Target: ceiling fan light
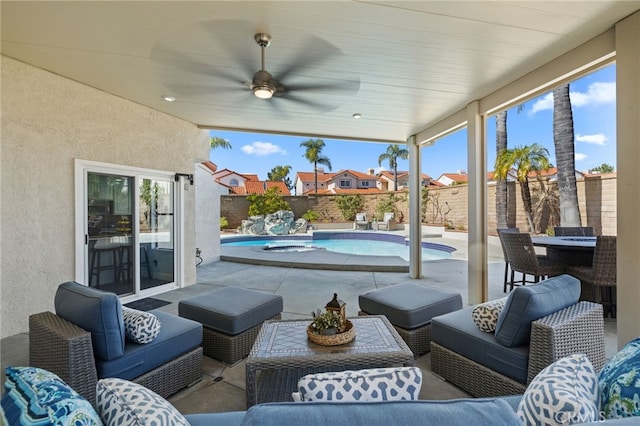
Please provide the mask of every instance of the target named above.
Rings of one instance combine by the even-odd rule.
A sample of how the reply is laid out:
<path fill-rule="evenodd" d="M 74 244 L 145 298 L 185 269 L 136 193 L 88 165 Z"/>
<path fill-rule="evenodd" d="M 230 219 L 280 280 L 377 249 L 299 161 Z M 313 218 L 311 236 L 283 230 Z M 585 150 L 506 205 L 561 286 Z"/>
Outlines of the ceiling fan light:
<path fill-rule="evenodd" d="M 274 93 L 274 88 L 270 86 L 265 84 L 266 85 L 260 85 L 253 87 L 252 91 L 254 95 L 255 96 L 261 99 L 268 99 L 272 97 Z"/>

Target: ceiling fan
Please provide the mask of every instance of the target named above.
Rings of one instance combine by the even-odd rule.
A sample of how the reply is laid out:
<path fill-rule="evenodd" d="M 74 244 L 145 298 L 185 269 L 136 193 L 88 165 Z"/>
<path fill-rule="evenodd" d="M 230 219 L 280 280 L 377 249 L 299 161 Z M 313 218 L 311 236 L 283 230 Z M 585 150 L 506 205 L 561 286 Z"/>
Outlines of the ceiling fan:
<path fill-rule="evenodd" d="M 258 98 L 263 99 L 268 99 L 277 94 L 277 93 L 281 93 L 285 90 L 284 86 L 277 81 L 273 77 L 265 68 L 265 63 L 266 49 L 270 44 L 272 39 L 270 35 L 263 33 L 257 33 L 254 37 L 255 41 L 261 48 L 261 69 L 254 74 L 253 79 L 250 86 L 253 94 Z"/>

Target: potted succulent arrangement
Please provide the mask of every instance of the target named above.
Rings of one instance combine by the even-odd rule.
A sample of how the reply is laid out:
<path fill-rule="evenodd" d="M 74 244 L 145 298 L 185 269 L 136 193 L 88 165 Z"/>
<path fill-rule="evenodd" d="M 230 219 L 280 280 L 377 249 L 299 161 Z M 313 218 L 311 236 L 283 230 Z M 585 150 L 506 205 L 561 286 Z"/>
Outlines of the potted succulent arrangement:
<path fill-rule="evenodd" d="M 343 320 L 339 313 L 332 311 L 321 312 L 319 308 L 314 312 L 312 312 L 313 320 L 311 324 L 311 330 L 317 334 L 324 335 L 333 335 L 337 334 L 339 330 L 343 328 Z"/>

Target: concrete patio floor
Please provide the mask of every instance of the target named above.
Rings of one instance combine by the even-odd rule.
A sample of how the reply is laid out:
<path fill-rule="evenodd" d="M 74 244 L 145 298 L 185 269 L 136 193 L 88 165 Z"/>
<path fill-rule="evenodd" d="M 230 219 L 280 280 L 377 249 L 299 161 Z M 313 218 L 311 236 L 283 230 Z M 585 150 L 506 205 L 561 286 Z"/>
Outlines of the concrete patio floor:
<path fill-rule="evenodd" d="M 283 319 L 310 319 L 312 310 L 323 307 L 332 297 L 335 291 L 347 304 L 348 316 L 356 316 L 358 309 L 358 295 L 367 291 L 396 284 L 410 280 L 407 272 L 385 272 L 316 270 L 243 264 L 225 261 L 220 261 L 197 267 L 197 284 L 156 296 L 156 298 L 172 302 L 160 309 L 177 315 L 177 302 L 223 286 L 234 286 L 271 292 L 283 296 L 284 304 Z M 236 411 L 245 409 L 245 360 L 230 366 L 204 356 L 204 378 L 195 385 L 176 394 L 169 399 L 182 413 Z M 436 242 L 453 246 L 459 249 L 451 259 L 423 262 L 423 277 L 414 282 L 460 293 L 466 306 L 467 302 L 467 281 L 466 242 L 461 241 L 437 239 Z M 447 399 L 467 397 L 466 393 L 432 374 L 430 366 L 430 353 L 416 359 L 416 363 L 423 371 L 423 387 L 420 395 L 421 399 Z M 28 335 L 24 333 L 0 340 L 2 369 L 8 365 L 28 365 Z M 489 265 L 490 299 L 504 297 L 502 286 L 504 267 L 500 246 L 491 248 Z M 616 320 L 605 320 L 605 335 L 608 358 L 616 352 Z"/>

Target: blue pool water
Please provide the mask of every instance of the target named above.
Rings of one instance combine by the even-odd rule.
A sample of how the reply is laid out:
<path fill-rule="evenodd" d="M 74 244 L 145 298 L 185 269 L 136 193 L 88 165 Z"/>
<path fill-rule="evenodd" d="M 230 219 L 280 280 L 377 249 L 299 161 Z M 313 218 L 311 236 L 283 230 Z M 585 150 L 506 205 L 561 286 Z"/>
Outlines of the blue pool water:
<path fill-rule="evenodd" d="M 409 260 L 409 248 L 404 238 L 396 236 L 391 240 L 387 234 L 383 240 L 381 234 L 347 233 L 323 233 L 321 235 L 312 237 L 256 237 L 249 236 L 224 238 L 221 242 L 223 246 L 256 246 L 275 251 L 305 251 L 319 248 L 341 253 L 359 255 L 365 255 L 398 256 L 407 261 Z M 422 254 L 423 261 L 450 258 L 453 248 L 444 245 L 427 243 L 423 243 Z"/>

